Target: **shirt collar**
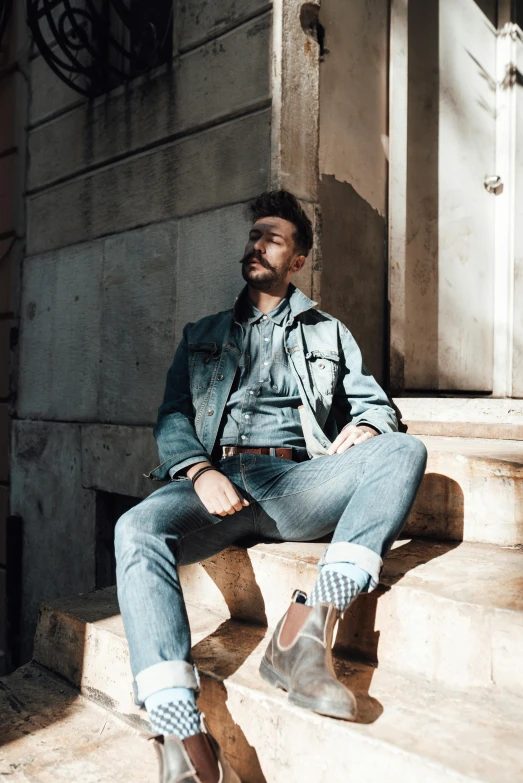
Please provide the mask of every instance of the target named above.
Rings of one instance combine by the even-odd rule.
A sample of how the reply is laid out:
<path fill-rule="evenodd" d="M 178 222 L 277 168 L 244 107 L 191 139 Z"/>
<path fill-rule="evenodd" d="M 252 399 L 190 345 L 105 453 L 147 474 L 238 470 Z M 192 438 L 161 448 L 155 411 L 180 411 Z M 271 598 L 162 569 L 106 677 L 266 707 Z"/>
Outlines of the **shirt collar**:
<path fill-rule="evenodd" d="M 281 326 L 284 320 L 290 311 L 289 301 L 285 297 L 275 308 L 266 314 L 268 319 Z M 253 305 L 253 304 L 247 296 L 243 309 L 244 319 L 250 324 L 260 321 L 265 314 Z"/>
<path fill-rule="evenodd" d="M 287 295 L 279 304 L 276 308 L 267 315 L 280 326 L 289 310 L 293 317 L 313 308 L 317 303 L 309 298 L 293 284 L 289 284 Z M 236 299 L 233 308 L 233 315 L 236 321 L 241 321 L 246 319 L 251 323 L 257 320 L 260 316 L 260 312 L 254 306 L 248 296 L 248 288 L 246 285 Z"/>

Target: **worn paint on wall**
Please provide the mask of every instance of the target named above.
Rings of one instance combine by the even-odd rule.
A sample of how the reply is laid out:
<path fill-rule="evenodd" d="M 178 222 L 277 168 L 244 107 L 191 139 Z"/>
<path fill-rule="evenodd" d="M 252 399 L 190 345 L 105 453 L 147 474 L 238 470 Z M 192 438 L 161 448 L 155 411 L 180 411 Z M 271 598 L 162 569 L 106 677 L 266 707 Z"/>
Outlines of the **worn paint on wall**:
<path fill-rule="evenodd" d="M 388 4 L 380 0 L 322 0 L 320 19 L 325 29 L 325 56 L 320 68 L 320 148 L 319 159 L 320 173 L 335 176 L 340 182 L 349 182 L 358 194 L 383 216 L 386 212 L 387 178 L 386 145 L 387 122 L 388 42 Z"/>
<path fill-rule="evenodd" d="M 386 328 L 386 224 L 387 169 L 386 150 L 387 115 L 388 32 L 388 6 L 379 0 L 365 1 L 323 0 L 319 18 L 325 29 L 325 56 L 320 68 L 320 144 L 319 155 L 320 177 L 319 199 L 322 217 L 322 252 L 321 307 L 346 323 L 358 341 L 368 367 L 381 383 L 385 378 Z"/>
<path fill-rule="evenodd" d="M 361 348 L 366 365 L 373 375 L 381 381 L 383 376 L 383 359 L 385 348 L 384 324 L 385 320 L 386 274 L 384 249 L 386 226 L 384 218 L 356 193 L 351 184 L 338 182 L 334 177 L 323 176 L 320 185 L 320 202 L 322 206 L 322 244 L 323 256 L 322 279 L 322 308 L 344 322 L 350 330 Z"/>

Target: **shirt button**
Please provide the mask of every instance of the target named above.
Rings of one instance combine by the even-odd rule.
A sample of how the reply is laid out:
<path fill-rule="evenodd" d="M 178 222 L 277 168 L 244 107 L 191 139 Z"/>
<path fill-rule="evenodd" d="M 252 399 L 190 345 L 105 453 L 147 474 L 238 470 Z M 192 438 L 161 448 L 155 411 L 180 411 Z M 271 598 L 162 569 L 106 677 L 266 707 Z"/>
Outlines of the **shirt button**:
<path fill-rule="evenodd" d="M 243 440 L 247 439 L 246 438 L 246 436 L 242 435 L 241 438 Z"/>
<path fill-rule="evenodd" d="M 267 320 L 267 316 L 265 315 L 263 315 L 262 320 Z"/>
<path fill-rule="evenodd" d="M 249 419 L 250 417 L 250 416 L 246 414 L 245 417 L 245 419 Z"/>
<path fill-rule="evenodd" d="M 266 360 L 264 363 L 264 366 L 267 366 L 268 364 L 268 363 Z"/>
<path fill-rule="evenodd" d="M 265 342 L 267 342 L 270 340 L 268 339 L 270 338 L 266 337 L 264 338 Z"/>
<path fill-rule="evenodd" d="M 251 389 L 250 394 L 253 395 L 254 395 L 254 393 Z"/>
<path fill-rule="evenodd" d="M 209 409 L 208 412 L 207 412 L 209 416 L 213 415 L 214 414 L 214 410 L 213 409 Z"/>

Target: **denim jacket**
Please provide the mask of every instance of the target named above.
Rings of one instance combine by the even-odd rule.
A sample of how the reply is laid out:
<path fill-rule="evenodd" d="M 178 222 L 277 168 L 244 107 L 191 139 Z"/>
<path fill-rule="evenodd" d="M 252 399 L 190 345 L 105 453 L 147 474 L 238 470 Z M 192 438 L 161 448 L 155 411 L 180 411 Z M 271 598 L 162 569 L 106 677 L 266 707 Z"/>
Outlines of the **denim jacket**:
<path fill-rule="evenodd" d="M 316 304 L 291 284 L 288 293 L 291 313 L 286 326 L 285 349 L 300 392 L 303 405 L 300 409 L 301 422 L 308 453 L 311 458 L 325 455 L 330 444 L 345 425 L 367 423 L 382 433 L 397 431 L 398 425 L 395 413 L 385 393 L 364 366 L 358 345 L 347 328 L 337 319 L 326 313 L 313 309 Z M 219 426 L 242 355 L 243 331 L 236 304 L 233 308 L 187 324 L 167 376 L 165 391 L 154 432 L 158 447 L 161 464 L 148 474 L 149 479 L 163 480 L 200 461 L 210 461 Z M 240 296 L 246 295 L 245 287 Z"/>

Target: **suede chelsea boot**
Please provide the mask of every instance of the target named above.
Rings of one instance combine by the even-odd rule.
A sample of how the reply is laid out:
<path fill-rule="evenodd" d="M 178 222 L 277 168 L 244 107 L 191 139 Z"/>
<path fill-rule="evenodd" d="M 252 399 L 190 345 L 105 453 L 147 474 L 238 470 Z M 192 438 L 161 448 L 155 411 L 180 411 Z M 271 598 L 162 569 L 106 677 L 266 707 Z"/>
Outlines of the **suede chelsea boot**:
<path fill-rule="evenodd" d="M 320 603 L 312 607 L 293 602 L 276 628 L 260 665 L 260 676 L 274 686 L 287 690 L 291 703 L 324 715 L 349 720 L 355 720 L 357 713 L 356 701 L 351 691 L 337 679 L 333 667 L 332 654 L 333 632 L 339 614 L 334 604 Z"/>
<path fill-rule="evenodd" d="M 202 720 L 202 733 L 183 740 L 174 735 L 159 735 L 151 737 L 158 757 L 159 765 L 159 783 L 241 783 L 240 779 L 233 770 L 218 743 L 208 730 L 206 725 Z"/>

